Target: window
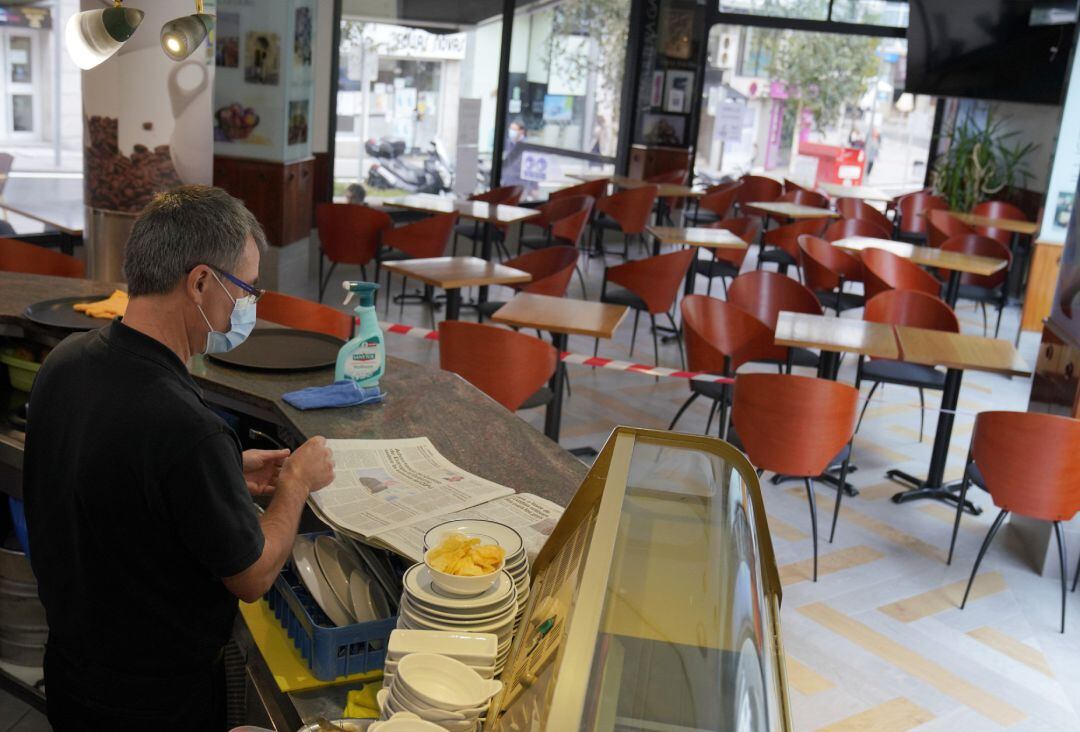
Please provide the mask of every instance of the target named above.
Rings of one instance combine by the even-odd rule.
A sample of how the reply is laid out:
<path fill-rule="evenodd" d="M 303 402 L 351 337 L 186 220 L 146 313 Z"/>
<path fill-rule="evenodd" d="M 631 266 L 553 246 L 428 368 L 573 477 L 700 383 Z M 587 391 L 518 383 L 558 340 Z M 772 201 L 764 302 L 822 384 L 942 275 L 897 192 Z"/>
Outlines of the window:
<path fill-rule="evenodd" d="M 28 83 L 32 82 L 31 73 L 31 38 L 24 36 L 11 36 L 9 43 L 9 55 L 10 81 L 14 83 Z"/>
<path fill-rule="evenodd" d="M 31 95 L 23 94 L 16 94 L 11 95 L 12 107 L 12 130 L 15 132 L 33 132 L 34 128 L 33 121 L 33 99 Z"/>
<path fill-rule="evenodd" d="M 794 18 L 824 21 L 828 19 L 829 0 L 720 0 L 719 6 L 721 12 L 740 13 L 769 16 Z"/>

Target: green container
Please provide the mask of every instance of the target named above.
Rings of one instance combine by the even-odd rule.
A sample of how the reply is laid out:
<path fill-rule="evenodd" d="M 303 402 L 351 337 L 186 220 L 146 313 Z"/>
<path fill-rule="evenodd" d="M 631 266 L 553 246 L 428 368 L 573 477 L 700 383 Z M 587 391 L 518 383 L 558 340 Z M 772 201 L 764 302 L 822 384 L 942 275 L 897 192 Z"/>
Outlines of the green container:
<path fill-rule="evenodd" d="M 18 358 L 6 353 L 0 353 L 0 363 L 7 365 L 10 382 L 15 389 L 26 392 L 30 392 L 36 375 L 42 364 Z"/>

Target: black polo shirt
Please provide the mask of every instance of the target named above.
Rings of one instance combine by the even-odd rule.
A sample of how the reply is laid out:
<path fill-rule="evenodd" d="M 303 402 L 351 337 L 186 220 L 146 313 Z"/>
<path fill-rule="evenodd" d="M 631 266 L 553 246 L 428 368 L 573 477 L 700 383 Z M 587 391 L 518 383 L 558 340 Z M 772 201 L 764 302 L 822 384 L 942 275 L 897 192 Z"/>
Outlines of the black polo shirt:
<path fill-rule="evenodd" d="M 184 364 L 164 344 L 116 321 L 99 331 L 70 336 L 49 355 L 36 378 L 30 402 L 24 469 L 24 486 L 32 563 L 50 629 L 50 644 L 91 667 L 158 676 L 183 675 L 209 666 L 227 641 L 238 603 L 220 579 L 243 571 L 260 557 L 264 539 L 243 476 L 240 444 L 234 433 L 208 406 Z"/>

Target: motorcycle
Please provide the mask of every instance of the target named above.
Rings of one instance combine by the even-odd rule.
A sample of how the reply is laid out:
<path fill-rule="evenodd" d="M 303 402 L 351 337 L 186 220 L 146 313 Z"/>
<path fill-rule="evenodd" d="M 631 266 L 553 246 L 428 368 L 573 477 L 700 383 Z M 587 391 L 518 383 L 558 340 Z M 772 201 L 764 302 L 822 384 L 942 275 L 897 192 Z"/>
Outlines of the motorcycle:
<path fill-rule="evenodd" d="M 451 191 L 453 183 L 453 172 L 441 144 L 438 140 L 432 140 L 427 148 L 422 169 L 404 159 L 405 143 L 402 139 L 383 138 L 368 140 L 365 144 L 366 153 L 376 160 L 369 169 L 367 177 L 367 185 L 372 188 L 383 189 L 400 189 L 413 193 L 426 193 L 439 194 Z"/>

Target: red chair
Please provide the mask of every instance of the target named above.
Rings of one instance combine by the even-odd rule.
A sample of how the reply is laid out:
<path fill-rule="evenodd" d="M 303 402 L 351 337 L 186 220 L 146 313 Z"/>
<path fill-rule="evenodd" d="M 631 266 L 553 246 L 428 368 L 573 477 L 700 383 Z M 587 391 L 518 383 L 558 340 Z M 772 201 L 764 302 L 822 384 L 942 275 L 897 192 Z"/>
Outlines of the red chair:
<path fill-rule="evenodd" d="M 927 237 L 927 227 L 926 212 L 936 209 L 948 210 L 949 205 L 943 198 L 924 191 L 920 191 L 897 199 L 897 208 L 896 239 L 919 244 L 926 243 Z"/>
<path fill-rule="evenodd" d="M 868 221 L 876 225 L 881 229 L 891 234 L 893 227 L 892 221 L 884 214 L 866 202 L 855 198 L 838 198 L 836 202 L 836 210 L 845 219 L 859 219 Z"/>
<path fill-rule="evenodd" d="M 829 224 L 823 236 L 830 243 L 845 238 L 859 236 L 891 240 L 890 230 L 883 229 L 873 222 L 866 219 L 840 219 Z"/>
<path fill-rule="evenodd" d="M 1029 219 L 1021 209 L 1005 201 L 991 200 L 976 205 L 970 212 L 974 215 L 992 218 L 1025 221 Z M 1010 246 L 1013 240 L 1013 234 L 1008 231 L 994 227 L 975 227 L 975 232 L 979 234 L 996 240 L 1006 246 Z"/>
<path fill-rule="evenodd" d="M 785 177 L 783 181 L 784 191 L 785 194 L 793 191 L 812 191 L 812 188 L 809 188 Z"/>
<path fill-rule="evenodd" d="M 540 405 L 551 400 L 551 392 L 546 386 L 558 364 L 558 354 L 553 346 L 533 336 L 494 326 L 463 321 L 441 321 L 438 328 L 439 336 L 440 368 L 459 375 L 510 411 Z"/>
<path fill-rule="evenodd" d="M 492 204 L 513 206 L 518 204 L 524 192 L 524 187 L 520 185 L 510 185 L 493 188 L 483 193 L 471 195 L 467 200 Z M 455 255 L 457 250 L 457 237 L 462 236 L 473 242 L 473 256 L 476 256 L 476 247 L 484 238 L 483 224 L 479 221 L 474 220 L 457 224 L 454 228 L 454 249 Z M 508 253 L 502 248 L 507 226 L 502 224 L 492 224 L 492 239 L 508 258 Z"/>
<path fill-rule="evenodd" d="M 749 202 L 776 201 L 783 193 L 783 185 L 774 179 L 762 176 L 747 175 L 740 178 L 741 186 L 736 197 L 738 205 L 742 207 Z"/>
<path fill-rule="evenodd" d="M 376 283 L 378 279 L 382 262 L 439 257 L 444 256 L 454 233 L 458 217 L 456 212 L 434 215 L 422 220 L 399 227 L 383 230 L 381 241 L 385 248 L 380 251 L 376 264 Z M 432 305 L 431 317 L 434 323 L 433 288 L 429 285 L 425 285 L 421 300 Z M 386 301 L 385 312 L 389 311 L 392 272 L 387 269 Z M 403 308 L 405 298 L 406 280 L 403 276 L 400 300 Z"/>
<path fill-rule="evenodd" d="M 630 351 L 632 356 L 640 314 L 644 311 L 649 314 L 654 344 L 655 363 L 659 364 L 658 341 L 655 316 L 664 313 L 675 331 L 680 354 L 680 362 L 685 366 L 681 336 L 670 312 L 692 261 L 698 249 L 691 247 L 626 263 L 605 269 L 600 302 L 624 305 L 634 310 L 635 316 Z M 620 287 L 616 290 L 608 292 L 609 282 Z M 599 339 L 595 340 L 594 357 L 598 351 Z"/>
<path fill-rule="evenodd" d="M 862 307 L 865 299 L 859 294 L 843 292 L 845 282 L 862 281 L 862 264 L 858 258 L 818 237 L 806 235 L 801 235 L 798 239 L 805 284 L 813 292 L 824 307 L 834 309 L 838 315 L 843 311 Z"/>
<path fill-rule="evenodd" d="M 959 236 L 967 234 L 974 234 L 975 230 L 962 222 L 945 209 L 936 209 L 926 212 L 927 226 L 927 244 L 934 248 L 939 248 L 948 239 L 954 236 Z"/>
<path fill-rule="evenodd" d="M 913 290 L 898 290 L 884 291 L 866 301 L 863 320 L 874 322 L 915 327 L 956 333 L 960 331 L 959 321 L 951 308 L 937 297 Z M 925 404 L 924 389 L 940 391 L 944 389 L 945 373 L 931 366 L 887 359 L 873 359 L 869 361 L 860 355 L 855 380 L 855 388 L 859 388 L 863 380 L 872 381 L 872 386 L 859 417 L 859 425 L 878 385 L 884 383 L 918 388 L 921 408 L 919 438 L 922 442 L 925 424 Z"/>
<path fill-rule="evenodd" d="M 951 562 L 964 501 L 972 475 L 976 471 L 994 503 L 1000 510 L 981 545 L 961 605 L 964 609 L 981 561 L 1007 515 L 1012 513 L 1053 523 L 1059 553 L 1061 594 L 1061 633 L 1065 628 L 1067 565 L 1066 551 L 1060 522 L 1071 520 L 1080 508 L 1080 421 L 1062 416 L 1027 412 L 988 411 L 976 415 L 967 470 L 962 485 L 948 558 Z M 1074 592 L 1080 579 L 1080 565 L 1072 583 Z"/>
<path fill-rule="evenodd" d="M 819 208 L 828 208 L 829 204 L 828 197 L 820 193 L 801 188 L 792 190 L 788 190 L 776 200 L 783 202 L 789 202 L 801 205 Z"/>
<path fill-rule="evenodd" d="M 521 236 L 518 247 L 526 249 L 536 249 L 568 243 L 576 247 L 593 208 L 594 200 L 589 196 L 565 196 L 550 200 L 538 208 L 540 215 L 532 218 L 529 222 L 545 230 L 542 236 Z M 558 236 L 553 229 L 557 225 L 562 236 Z"/>
<path fill-rule="evenodd" d="M 859 256 L 863 264 L 865 291 L 867 299 L 887 290 L 916 290 L 937 297 L 941 291 L 941 282 L 917 265 L 906 259 L 882 249 L 870 248 L 862 251 Z"/>
<path fill-rule="evenodd" d="M 694 257 L 693 264 L 695 276 L 705 276 L 708 281 L 708 292 L 711 296 L 713 279 L 719 276 L 726 298 L 727 290 L 726 278 L 734 278 L 738 276 L 748 252 L 749 246 L 758 236 L 761 226 L 760 219 L 748 216 L 726 219 L 710 225 L 705 228 L 725 229 L 730 231 L 747 243 L 748 248 L 739 250 L 718 248 L 712 250 L 712 260 Z"/>
<path fill-rule="evenodd" d="M 817 511 L 813 485 L 815 479 L 836 463 L 841 465 L 840 483 L 844 482 L 849 465 L 858 392 L 855 388 L 838 382 L 811 377 L 755 373 L 737 375 L 734 387 L 733 426 L 743 450 L 756 468 L 783 475 L 803 478 L 810 510 L 814 558 L 813 580 L 817 581 L 818 552 Z M 834 509 L 830 543 L 833 539 L 843 492 L 838 489 Z"/>
<path fill-rule="evenodd" d="M 702 225 L 714 223 L 726 217 L 736 202 L 741 184 L 733 182 L 713 187 L 702 196 L 695 200 L 694 210 L 685 214 L 686 221 L 692 225 Z"/>
<path fill-rule="evenodd" d="M 728 291 L 727 301 L 755 317 L 767 326 L 771 331 L 775 331 L 780 312 L 785 311 L 821 315 L 822 311 L 820 303 L 812 291 L 792 278 L 770 271 L 755 271 L 745 273 L 734 279 Z M 808 349 L 773 346 L 773 362 L 785 365 L 788 372 L 794 366 L 817 368 L 819 360 L 818 356 Z"/>
<path fill-rule="evenodd" d="M 331 307 L 300 298 L 272 291 L 266 291 L 259 300 L 257 310 L 259 318 L 274 323 L 292 328 L 322 333 L 346 340 L 352 338 L 354 331 L 354 321 L 353 316 Z"/>
<path fill-rule="evenodd" d="M 318 302 L 322 301 L 325 290 L 337 264 L 359 265 L 366 280 L 366 265 L 377 258 L 382 232 L 393 227 L 391 219 L 385 212 L 361 205 L 322 203 L 316 208 L 316 225 L 319 236 L 320 255 L 319 262 L 319 283 Z M 327 258 L 332 264 L 324 279 L 323 274 L 324 262 Z"/>
<path fill-rule="evenodd" d="M 82 261 L 72 256 L 49 250 L 39 246 L 14 239 L 0 238 L 0 271 L 77 278 L 84 278 L 85 266 Z"/>
<path fill-rule="evenodd" d="M 686 185 L 689 173 L 687 169 L 676 169 L 644 177 L 644 182 L 656 185 Z M 669 225 L 674 225 L 670 213 L 683 205 L 683 197 L 664 197 L 657 200 L 655 210 L 659 212 L 665 222 Z"/>
<path fill-rule="evenodd" d="M 1008 247 L 994 239 L 976 234 L 968 234 L 952 237 L 944 242 L 941 247 L 944 251 L 952 251 L 1004 260 L 1008 263 L 1006 267 L 991 275 L 986 276 L 969 273 L 961 273 L 958 298 L 973 301 L 981 305 L 984 324 L 983 335 L 987 335 L 987 303 L 995 304 L 997 311 L 997 316 L 994 337 L 998 337 L 1003 309 L 1007 305 L 1008 299 L 1006 284 L 1008 273 L 1012 263 L 1012 255 Z M 939 276 L 944 279 L 949 277 L 951 273 L 939 269 Z"/>
<path fill-rule="evenodd" d="M 567 197 L 588 196 L 598 201 L 606 196 L 608 187 L 610 184 L 610 178 L 605 178 L 592 181 L 585 182 L 575 185 L 559 189 L 550 193 L 548 197 L 548 201 L 552 201 Z"/>
<path fill-rule="evenodd" d="M 761 269 L 762 263 L 775 263 L 780 273 L 785 275 L 789 266 L 799 267 L 799 255 L 798 238 L 803 235 L 820 236 L 826 227 L 827 223 L 826 219 L 806 219 L 778 227 L 765 232 L 762 237 L 762 251 L 758 258 L 757 269 Z M 774 247 L 769 250 L 765 250 L 766 246 Z"/>
<path fill-rule="evenodd" d="M 680 303 L 688 369 L 731 377 L 744 363 L 769 360 L 775 352 L 773 332 L 759 320 L 743 310 L 722 300 L 703 295 L 688 295 Z M 727 415 L 731 390 L 728 384 L 689 379 L 690 396 L 679 409 L 668 428 L 672 431 L 685 411 L 698 397 L 703 395 L 712 400 L 705 435 L 709 434 L 713 417 L 719 408 L 720 414 L 719 431 L 722 438 L 726 437 Z"/>
<path fill-rule="evenodd" d="M 650 216 L 657 197 L 657 186 L 651 185 L 620 191 L 609 196 L 596 203 L 596 208 L 599 214 L 594 221 L 593 230 L 595 234 L 595 251 L 605 253 L 603 246 L 604 231 L 610 230 L 622 232 L 624 239 L 623 257 L 628 258 L 629 243 L 632 236 L 643 242 L 642 235 L 648 225 Z"/>
<path fill-rule="evenodd" d="M 505 266 L 525 271 L 533 277 L 529 283 L 506 285 L 518 292 L 526 292 L 557 297 L 564 297 L 570 280 L 577 266 L 578 252 L 576 248 L 568 246 L 553 246 L 522 254 L 504 262 Z M 506 302 L 489 300 L 477 306 L 479 321 L 494 314 Z"/>

